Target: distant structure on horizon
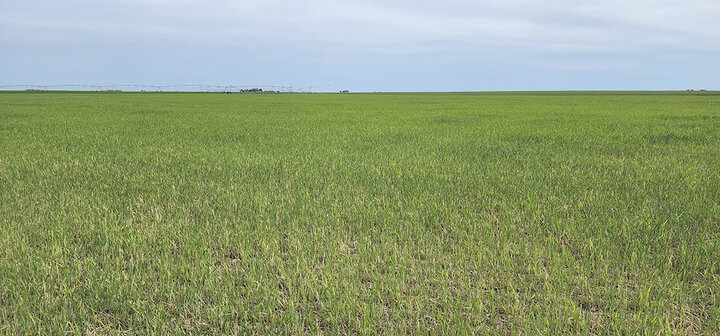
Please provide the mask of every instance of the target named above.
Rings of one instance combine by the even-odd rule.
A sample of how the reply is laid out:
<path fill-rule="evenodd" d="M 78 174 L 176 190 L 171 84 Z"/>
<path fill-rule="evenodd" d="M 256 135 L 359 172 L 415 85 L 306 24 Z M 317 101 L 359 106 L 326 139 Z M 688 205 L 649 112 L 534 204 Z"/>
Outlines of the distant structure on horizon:
<path fill-rule="evenodd" d="M 21 91 L 80 91 L 113 92 L 125 91 L 138 92 L 231 92 L 254 93 L 268 93 L 273 92 L 282 93 L 303 92 L 303 89 L 298 89 L 288 86 L 264 85 L 214 85 L 192 84 L 168 85 L 152 85 L 134 84 L 104 85 L 80 84 L 64 84 L 42 85 L 31 84 L 19 85 L 15 84 L 13 85 L 0 85 L 0 90 Z"/>

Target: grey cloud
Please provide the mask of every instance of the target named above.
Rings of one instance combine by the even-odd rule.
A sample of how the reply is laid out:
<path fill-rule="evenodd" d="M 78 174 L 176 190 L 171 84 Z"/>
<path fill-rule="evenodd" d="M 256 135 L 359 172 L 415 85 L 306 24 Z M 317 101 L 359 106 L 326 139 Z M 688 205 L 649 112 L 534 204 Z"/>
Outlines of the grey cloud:
<path fill-rule="evenodd" d="M 531 88 L 542 87 L 543 81 L 553 81 L 558 88 L 572 82 L 575 88 L 606 88 L 613 83 L 624 86 L 632 76 L 641 89 L 659 81 L 641 80 L 667 72 L 666 84 L 675 78 L 685 85 L 713 82 L 720 68 L 713 60 L 720 54 L 720 2 L 704 0 L 671 1 L 655 0 L 609 0 L 600 2 L 561 0 L 458 0 L 438 1 L 418 0 L 368 1 L 194 0 L 70 0 L 62 1 L 40 0 L 0 1 L 0 82 L 33 78 L 68 77 L 76 73 L 76 80 L 124 78 L 129 81 L 140 76 L 147 82 L 184 78 L 206 82 L 227 81 L 237 78 L 254 82 L 344 82 L 360 83 L 369 89 L 387 84 L 422 89 L 422 80 L 451 83 L 449 89 L 504 83 L 502 88 L 510 87 L 514 80 L 519 83 L 537 83 Z M 89 51 L 103 57 L 89 57 Z M 261 64 L 263 60 L 271 60 L 273 64 Z M 63 63 L 63 71 L 53 69 Z"/>
<path fill-rule="evenodd" d="M 389 1 L 325 1 L 311 0 L 299 2 L 273 0 L 229 1 L 196 1 L 139 0 L 102 2 L 77 0 L 68 2 L 25 1 L 11 7 L 2 18 L 4 22 L 21 26 L 67 31 L 91 31 L 122 34 L 173 34 L 187 38 L 207 37 L 220 40 L 226 38 L 269 38 L 283 40 L 335 43 L 351 42 L 361 44 L 396 46 L 399 42 L 414 51 L 413 45 L 433 41 L 448 41 L 463 45 L 520 45 L 541 50 L 576 51 L 626 51 L 630 49 L 675 47 L 705 50 L 720 49 L 720 3 L 700 0 L 677 2 L 640 0 L 591 2 L 565 1 L 488 1 L 482 2 L 460 1 L 429 2 Z"/>

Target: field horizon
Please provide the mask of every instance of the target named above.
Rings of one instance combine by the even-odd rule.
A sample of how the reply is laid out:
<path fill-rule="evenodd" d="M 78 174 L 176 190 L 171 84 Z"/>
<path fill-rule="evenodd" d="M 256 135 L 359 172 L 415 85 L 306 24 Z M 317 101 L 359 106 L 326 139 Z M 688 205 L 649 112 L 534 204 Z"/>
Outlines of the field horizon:
<path fill-rule="evenodd" d="M 491 94 L 545 95 L 546 94 L 573 95 L 577 94 L 586 95 L 689 95 L 713 95 L 720 94 L 720 90 L 710 89 L 661 90 L 602 90 L 479 90 L 475 91 L 471 90 L 451 91 L 350 91 L 346 92 L 330 91 L 291 91 L 287 92 L 283 91 L 245 92 L 235 91 L 230 91 L 231 94 L 245 94 L 249 95 L 260 94 L 296 94 L 300 95 L 309 94 L 424 94 L 479 94 L 477 95 Z M 0 90 L 0 93 L 16 93 L 39 94 L 47 93 L 54 94 L 70 93 L 91 94 L 99 93 L 104 94 L 179 94 L 186 93 L 209 94 L 227 94 L 227 91 L 195 91 L 193 90 L 183 91 L 121 90 L 53 90 L 27 89 L 19 90 Z"/>

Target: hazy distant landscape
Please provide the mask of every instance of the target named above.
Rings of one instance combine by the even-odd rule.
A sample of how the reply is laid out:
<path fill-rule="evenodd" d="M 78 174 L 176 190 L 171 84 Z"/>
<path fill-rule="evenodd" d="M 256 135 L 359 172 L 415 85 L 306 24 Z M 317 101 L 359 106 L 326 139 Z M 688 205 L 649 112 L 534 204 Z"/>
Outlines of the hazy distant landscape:
<path fill-rule="evenodd" d="M 294 94 L 2 92 L 0 100 L 0 334 L 168 334 L 378 334 L 720 334 L 720 94 L 716 92 L 558 92 L 350 94 Z"/>

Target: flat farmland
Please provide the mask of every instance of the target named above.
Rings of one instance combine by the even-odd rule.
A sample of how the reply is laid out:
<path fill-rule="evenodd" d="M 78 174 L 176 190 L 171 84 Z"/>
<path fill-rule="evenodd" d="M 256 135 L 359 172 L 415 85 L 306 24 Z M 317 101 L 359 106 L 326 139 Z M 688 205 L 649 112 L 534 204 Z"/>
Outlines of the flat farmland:
<path fill-rule="evenodd" d="M 59 92 L 22 93 L 0 92 L 0 333 L 23 334 L 380 334 L 720 334 L 720 92 L 616 92 L 329 94 L 105 93 Z"/>

